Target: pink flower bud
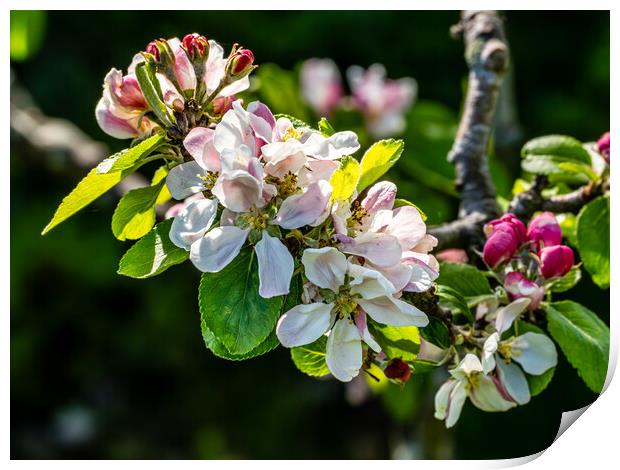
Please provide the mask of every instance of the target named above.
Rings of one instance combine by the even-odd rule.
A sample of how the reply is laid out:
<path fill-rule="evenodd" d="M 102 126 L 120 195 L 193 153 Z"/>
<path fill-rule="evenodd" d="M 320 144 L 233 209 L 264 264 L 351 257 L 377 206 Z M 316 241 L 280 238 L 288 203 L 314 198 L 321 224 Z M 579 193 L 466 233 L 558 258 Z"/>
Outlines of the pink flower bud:
<path fill-rule="evenodd" d="M 607 132 L 601 136 L 597 142 L 598 151 L 603 155 L 608 163 L 610 162 L 610 134 L 611 133 Z"/>
<path fill-rule="evenodd" d="M 493 220 L 484 226 L 484 231 L 487 236 L 489 236 L 496 230 L 505 230 L 509 229 L 513 231 L 518 247 L 527 241 L 525 224 L 512 213 L 506 213 L 501 218 Z"/>
<path fill-rule="evenodd" d="M 223 114 L 232 109 L 233 102 L 237 99 L 233 94 L 232 96 L 221 96 L 213 100 L 212 104 L 213 108 L 213 112 L 217 115 Z M 243 101 L 240 102 L 243 103 Z"/>
<path fill-rule="evenodd" d="M 518 248 L 517 238 L 513 230 L 508 227 L 502 227 L 495 230 L 489 237 L 484 245 L 483 256 L 485 263 L 492 268 L 496 268 L 499 264 L 512 258 Z"/>
<path fill-rule="evenodd" d="M 161 60 L 160 59 L 160 52 L 157 45 L 156 41 L 152 41 L 145 47 L 145 52 L 154 56 L 157 61 Z"/>
<path fill-rule="evenodd" d="M 553 246 L 561 244 L 562 240 L 562 230 L 553 213 L 549 212 L 543 212 L 531 220 L 528 226 L 527 237 L 533 243 L 535 251 L 539 251 L 541 248 Z"/>
<path fill-rule="evenodd" d="M 574 263 L 574 254 L 572 249 L 565 245 L 544 247 L 539 253 L 541 260 L 541 272 L 544 278 L 560 277 L 569 272 Z"/>
<path fill-rule="evenodd" d="M 254 60 L 254 54 L 248 49 L 240 48 L 232 52 L 227 61 L 225 70 L 227 75 L 236 80 L 244 77 L 250 73 L 255 67 L 253 64 Z"/>
<path fill-rule="evenodd" d="M 397 358 L 391 360 L 388 364 L 384 371 L 384 373 L 387 378 L 394 379 L 401 381 L 403 384 L 407 382 L 411 375 L 411 371 L 409 365 L 401 359 Z"/>
<path fill-rule="evenodd" d="M 192 33 L 187 35 L 183 38 L 182 43 L 190 58 L 193 59 L 198 56 L 200 57 L 208 55 L 209 51 L 209 44 L 207 39 L 203 36 L 196 33 Z"/>
<path fill-rule="evenodd" d="M 544 296 L 545 292 L 543 288 L 533 281 L 530 280 L 521 273 L 514 271 L 507 275 L 504 281 L 504 286 L 512 301 L 521 298 L 529 298 L 531 301 L 528 307 L 529 310 L 534 310 L 538 308 Z"/>

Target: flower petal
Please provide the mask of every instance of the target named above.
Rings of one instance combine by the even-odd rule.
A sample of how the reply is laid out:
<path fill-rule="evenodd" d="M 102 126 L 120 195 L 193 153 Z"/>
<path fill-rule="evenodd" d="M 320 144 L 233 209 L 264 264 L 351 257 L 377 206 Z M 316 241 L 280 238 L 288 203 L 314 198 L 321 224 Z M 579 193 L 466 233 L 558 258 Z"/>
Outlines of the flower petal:
<path fill-rule="evenodd" d="M 198 240 L 191 246 L 190 253 L 190 259 L 196 267 L 198 269 L 203 272 L 219 272 L 231 262 L 239 253 L 249 234 L 250 229 L 243 229 L 233 226 L 226 226 L 222 227 L 218 227 L 210 231 L 202 238 Z"/>
<path fill-rule="evenodd" d="M 194 127 L 187 135 L 183 142 L 184 147 L 189 153 L 204 170 L 218 172 L 221 170 L 221 165 L 220 156 L 213 144 L 213 138 L 214 130 L 206 127 Z"/>
<path fill-rule="evenodd" d="M 196 193 L 203 191 L 205 188 L 204 184 L 205 182 L 201 177 L 205 172 L 198 163 L 194 161 L 192 161 L 178 165 L 171 169 L 166 179 L 166 185 L 173 198 L 178 200 L 182 200 Z"/>
<path fill-rule="evenodd" d="M 262 207 L 264 200 L 262 197 L 262 189 L 261 182 L 255 177 L 248 172 L 243 170 L 236 170 L 220 175 L 212 190 L 213 195 L 215 195 L 223 206 L 234 212 L 246 212 L 253 206 Z"/>
<path fill-rule="evenodd" d="M 428 324 L 428 318 L 425 313 L 414 306 L 401 300 L 388 296 L 384 296 L 368 300 L 364 299 L 358 299 L 358 304 L 376 321 L 383 324 L 395 326 L 414 326 L 423 327 Z"/>
<path fill-rule="evenodd" d="M 478 385 L 469 389 L 469 396 L 472 403 L 481 410 L 490 412 L 501 411 L 505 411 L 516 406 L 515 402 L 509 401 L 503 398 L 501 394 L 498 390 L 494 382 L 490 377 L 483 375 L 478 375 Z"/>
<path fill-rule="evenodd" d="M 362 309 L 358 308 L 355 313 L 355 324 L 362 339 L 372 350 L 378 353 L 381 352 L 381 347 L 375 340 L 370 333 L 368 329 L 367 324 L 366 312 Z"/>
<path fill-rule="evenodd" d="M 257 255 L 260 285 L 259 286 L 259 294 L 264 298 L 270 298 L 275 296 L 287 294 L 289 292 L 290 284 L 294 268 L 294 260 L 285 245 L 277 238 L 270 236 L 264 229 L 262 235 L 262 239 L 256 244 L 255 249 Z"/>
<path fill-rule="evenodd" d="M 530 401 L 530 394 L 527 380 L 523 372 L 520 367 L 513 363 L 507 363 L 500 358 L 497 362 L 498 377 L 501 384 L 510 397 L 516 402 L 522 406 Z"/>
<path fill-rule="evenodd" d="M 278 212 L 274 223 L 286 229 L 293 229 L 301 227 L 305 225 L 310 225 L 323 215 L 330 199 L 332 190 L 331 185 L 326 181 L 321 180 L 310 185 L 305 193 L 293 195 L 284 200 Z"/>
<path fill-rule="evenodd" d="M 525 297 L 516 300 L 498 310 L 495 322 L 495 326 L 497 331 L 500 335 L 511 327 L 515 319 L 526 310 L 531 301 L 529 298 Z"/>
<path fill-rule="evenodd" d="M 345 256 L 335 248 L 331 247 L 326 247 L 318 249 L 308 248 L 304 252 L 301 260 L 304 267 L 305 274 L 309 281 L 321 288 L 330 289 L 337 293 L 340 286 L 344 284 L 344 279 L 347 268 L 347 261 Z"/>
<path fill-rule="evenodd" d="M 489 336 L 485 342 L 483 346 L 482 365 L 484 374 L 487 374 L 493 370 L 496 366 L 495 356 L 498 346 L 499 338 L 499 334 L 496 332 Z"/>
<path fill-rule="evenodd" d="M 387 232 L 396 237 L 404 250 L 408 250 L 418 244 L 424 237 L 426 233 L 426 226 L 419 212 L 415 207 L 409 206 L 403 206 L 394 210 L 392 219 L 389 224 Z"/>
<path fill-rule="evenodd" d="M 399 242 L 394 236 L 385 233 L 365 232 L 360 235 L 350 240 L 343 241 L 341 245 L 343 252 L 363 257 L 378 267 L 389 267 L 397 264 L 400 260 L 402 251 Z"/>
<path fill-rule="evenodd" d="M 175 216 L 170 229 L 169 238 L 176 246 L 189 250 L 192 244 L 197 240 L 204 236 L 211 226 L 215 218 L 217 211 L 217 201 L 206 199 L 199 199 L 188 204 L 179 214 Z"/>
<path fill-rule="evenodd" d="M 285 313 L 279 320 L 276 329 L 276 333 L 282 345 L 286 347 L 296 347 L 311 343 L 321 337 L 329 328 L 333 320 L 334 315 L 332 313 L 333 304 L 315 303 L 309 304 L 301 304 L 294 307 Z"/>
<path fill-rule="evenodd" d="M 371 299 L 392 294 L 396 291 L 394 285 L 381 273 L 376 270 L 363 266 L 349 262 L 349 267 L 348 272 L 349 276 L 353 278 L 350 282 L 351 287 L 350 292 L 353 294 L 359 294 L 364 299 Z"/>
<path fill-rule="evenodd" d="M 332 374 L 339 380 L 344 382 L 348 382 L 358 375 L 362 364 L 362 347 L 360 335 L 354 323 L 346 319 L 341 319 L 336 322 L 328 337 L 326 352 L 326 364 Z"/>
<path fill-rule="evenodd" d="M 557 352 L 554 344 L 549 337 L 543 334 L 528 332 L 512 340 L 512 359 L 520 364 L 526 373 L 536 375 L 540 375 L 552 367 L 557 366 Z"/>
<path fill-rule="evenodd" d="M 452 390 L 450 396 L 450 401 L 448 409 L 448 413 L 445 424 L 447 428 L 449 428 L 455 425 L 459 418 L 467 395 L 466 391 L 465 382 L 457 382 L 457 383 Z"/>
<path fill-rule="evenodd" d="M 363 200 L 361 204 L 362 206 L 368 214 L 373 214 L 380 210 L 391 210 L 394 204 L 397 191 L 396 185 L 394 183 L 387 181 L 383 181 L 375 184 L 369 188 L 367 195 Z"/>

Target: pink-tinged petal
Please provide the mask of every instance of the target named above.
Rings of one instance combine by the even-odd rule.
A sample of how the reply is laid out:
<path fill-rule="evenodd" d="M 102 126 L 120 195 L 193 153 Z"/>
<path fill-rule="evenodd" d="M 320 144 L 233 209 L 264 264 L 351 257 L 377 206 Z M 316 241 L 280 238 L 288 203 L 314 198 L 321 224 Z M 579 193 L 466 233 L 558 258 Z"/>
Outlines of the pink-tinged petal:
<path fill-rule="evenodd" d="M 183 142 L 185 148 L 201 167 L 208 171 L 220 172 L 221 166 L 220 156 L 213 144 L 213 140 L 214 130 L 206 127 L 196 127 L 189 132 Z"/>
<path fill-rule="evenodd" d="M 339 70 L 335 63 L 330 59 L 310 59 L 305 61 L 302 65 L 300 73 L 300 81 L 302 96 L 308 105 L 319 115 L 328 115 L 338 103 L 343 95 L 343 89 Z"/>
<path fill-rule="evenodd" d="M 228 209 L 224 208 L 220 217 L 220 226 L 230 226 L 235 225 L 235 223 L 237 219 L 238 214 Z"/>
<path fill-rule="evenodd" d="M 287 294 L 290 288 L 290 284 L 294 269 L 294 260 L 286 247 L 278 238 L 272 237 L 263 229 L 262 235 L 262 239 L 256 244 L 255 249 L 257 256 L 259 271 L 259 294 L 264 298 L 270 298 L 275 296 Z"/>
<path fill-rule="evenodd" d="M 388 227 L 388 233 L 396 237 L 404 250 L 410 249 L 418 244 L 424 237 L 426 233 L 426 226 L 420 214 L 416 208 L 409 206 L 404 206 L 394 210 L 392 219 Z"/>
<path fill-rule="evenodd" d="M 418 244 L 413 247 L 412 251 L 420 253 L 428 253 L 434 249 L 437 246 L 438 242 L 437 238 L 429 234 L 425 234 Z"/>
<path fill-rule="evenodd" d="M 426 254 L 409 251 L 405 251 L 401 262 L 412 267 L 412 272 L 410 280 L 408 284 L 405 288 L 406 291 L 415 292 L 423 292 L 429 289 L 434 281 L 439 277 L 439 264 L 434 256 Z"/>
<path fill-rule="evenodd" d="M 348 232 L 347 221 L 351 216 L 350 206 L 350 202 L 346 201 L 334 201 L 331 212 L 333 225 L 337 235 L 341 235 L 346 236 Z"/>
<path fill-rule="evenodd" d="M 264 120 L 268 124 L 269 128 L 273 130 L 276 124 L 276 120 L 273 114 L 269 108 L 264 104 L 258 101 L 255 101 L 248 104 L 247 109 L 248 112 Z M 264 138 L 268 136 L 259 136 Z M 271 141 L 271 135 L 269 135 L 270 139 Z"/>
<path fill-rule="evenodd" d="M 368 300 L 359 298 L 358 303 L 373 320 L 383 324 L 395 326 L 414 326 L 423 327 L 428 324 L 428 318 L 425 313 L 414 306 L 408 303 L 390 296 L 384 296 Z"/>
<path fill-rule="evenodd" d="M 95 113 L 97 122 L 99 126 L 107 135 L 120 139 L 136 138 L 139 134 L 138 129 L 133 125 L 133 121 L 119 117 L 113 113 L 107 101 L 103 97 L 97 104 Z"/>
<path fill-rule="evenodd" d="M 203 191 L 205 188 L 204 184 L 205 182 L 201 177 L 205 172 L 197 162 L 191 161 L 179 165 L 171 169 L 166 179 L 166 185 L 173 198 L 178 200 L 182 200 L 196 193 Z"/>
<path fill-rule="evenodd" d="M 348 275 L 352 278 L 350 282 L 351 287 L 350 292 L 355 295 L 359 295 L 364 299 L 371 299 L 392 294 L 396 292 L 394 285 L 380 272 L 376 270 L 350 262 L 348 270 Z"/>
<path fill-rule="evenodd" d="M 514 363 L 507 363 L 503 360 L 499 359 L 497 363 L 497 380 L 496 385 L 504 398 L 507 398 L 503 395 L 507 394 L 510 399 L 521 405 L 527 404 L 530 400 L 530 394 L 527 380 L 521 368 Z"/>
<path fill-rule="evenodd" d="M 469 396 L 472 403 L 481 410 L 490 412 L 505 411 L 516 406 L 515 402 L 507 400 L 501 394 L 493 380 L 489 376 L 479 375 L 477 386 L 469 388 Z"/>
<path fill-rule="evenodd" d="M 250 229 L 242 229 L 232 226 L 216 227 L 210 231 L 202 238 L 193 243 L 190 250 L 190 259 L 197 269 L 203 272 L 219 272 L 229 264 L 239 253 L 249 234 Z"/>
<path fill-rule="evenodd" d="M 186 206 L 188 205 L 184 202 L 180 202 L 169 207 L 166 212 L 164 216 L 165 219 L 167 219 L 175 217 L 185 210 Z"/>
<path fill-rule="evenodd" d="M 557 365 L 557 352 L 554 343 L 546 335 L 532 332 L 529 332 L 517 337 L 511 343 L 513 353 L 512 359 L 520 364 L 524 371 L 533 375 L 539 375 L 545 372 L 549 369 Z"/>
<path fill-rule="evenodd" d="M 261 207 L 265 201 L 262 198 L 262 189 L 261 182 L 256 178 L 245 171 L 241 170 L 236 170 L 229 173 L 221 174 L 212 190 L 212 192 L 218 199 L 223 206 L 234 212 L 246 212 L 253 206 Z"/>
<path fill-rule="evenodd" d="M 304 251 L 301 261 L 304 266 L 304 272 L 309 281 L 321 288 L 330 289 L 334 292 L 338 293 L 340 286 L 344 285 L 344 280 L 347 269 L 347 261 L 345 256 L 336 249 L 332 247 L 323 247 L 325 248 L 315 249 L 309 248 Z"/>
<path fill-rule="evenodd" d="M 192 244 L 197 240 L 204 236 L 211 226 L 215 218 L 217 211 L 217 201 L 206 199 L 202 199 L 191 202 L 187 205 L 183 211 L 174 218 L 169 235 L 170 239 L 176 246 L 189 250 Z"/>
<path fill-rule="evenodd" d="M 386 181 L 382 181 L 369 188 L 367 195 L 363 200 L 361 204 L 362 206 L 368 214 L 373 214 L 380 210 L 391 210 L 394 204 L 397 191 L 396 185 L 394 183 Z"/>
<path fill-rule="evenodd" d="M 217 96 L 222 96 L 226 97 L 235 95 L 244 91 L 249 88 L 250 84 L 249 76 L 247 76 L 235 81 L 229 85 L 223 88 Z"/>
<path fill-rule="evenodd" d="M 169 44 L 175 57 L 174 71 L 175 77 L 182 91 L 196 89 L 197 82 L 194 68 L 188 56 L 185 51 L 181 46 L 181 42 L 178 38 L 168 39 L 168 44 Z"/>
<path fill-rule="evenodd" d="M 286 229 L 293 229 L 312 224 L 323 215 L 328 206 L 332 190 L 331 185 L 326 181 L 320 181 L 309 186 L 304 194 L 296 194 L 288 197 L 281 205 L 276 216 L 274 223 Z"/>
<path fill-rule="evenodd" d="M 525 311 L 531 302 L 530 298 L 525 297 L 519 298 L 497 311 L 495 322 L 495 326 L 498 333 L 501 334 L 509 329 L 517 317 Z"/>
<path fill-rule="evenodd" d="M 338 132 L 327 138 L 317 132 L 310 132 L 304 142 L 305 146 L 305 151 L 307 155 L 320 159 L 335 160 L 347 155 L 351 155 L 357 151 L 360 147 L 357 135 L 351 131 Z"/>
<path fill-rule="evenodd" d="M 369 262 L 364 265 L 378 271 L 394 286 L 395 292 L 403 290 L 410 283 L 414 271 L 413 267 L 409 264 L 398 263 L 391 267 L 383 268 L 378 267 Z"/>
<path fill-rule="evenodd" d="M 514 271 L 507 274 L 504 280 L 504 287 L 512 300 L 523 298 L 525 297 L 530 299 L 531 301 L 528 307 L 529 310 L 536 310 L 544 298 L 545 292 L 544 288 L 517 271 Z"/>
<path fill-rule="evenodd" d="M 305 165 L 299 172 L 298 182 L 300 187 L 306 187 L 313 183 L 315 183 L 320 180 L 329 181 L 333 173 L 340 166 L 338 161 L 327 160 L 307 159 Z"/>
<path fill-rule="evenodd" d="M 333 304 L 315 303 L 309 304 L 301 304 L 294 307 L 288 311 L 279 319 L 276 329 L 276 335 L 283 346 L 291 348 L 308 344 L 313 342 L 326 333 L 332 323 L 334 318 L 334 314 L 332 314 Z"/>
<path fill-rule="evenodd" d="M 137 80 L 134 74 L 123 76 L 121 71 L 113 68 L 108 73 L 104 80 L 104 97 L 115 105 L 125 108 L 129 111 L 136 110 L 144 110 L 148 107 Z"/>
<path fill-rule="evenodd" d="M 341 319 L 336 322 L 328 337 L 326 352 L 326 364 L 332 374 L 339 380 L 344 382 L 348 382 L 358 375 L 362 364 L 362 349 L 361 338 L 356 326 L 349 319 Z"/>
<path fill-rule="evenodd" d="M 209 55 L 205 67 L 204 81 L 207 89 L 207 95 L 212 94 L 219 85 L 225 74 L 225 67 L 226 61 L 223 57 L 224 52 L 222 46 L 213 40 L 209 40 Z"/>
<path fill-rule="evenodd" d="M 226 112 L 220 122 L 216 127 L 214 137 L 214 144 L 217 150 L 221 153 L 226 149 L 233 150 L 237 148 L 241 145 L 245 145 L 249 147 L 254 155 L 256 144 L 256 138 L 250 124 L 249 113 L 243 109 L 239 101 L 234 101 L 232 105 L 234 108 Z"/>
<path fill-rule="evenodd" d="M 381 352 L 381 347 L 375 340 L 370 333 L 368 329 L 367 324 L 366 312 L 362 309 L 358 308 L 355 313 L 355 324 L 358 330 L 360 336 L 365 343 L 374 351 L 378 353 Z"/>
<path fill-rule="evenodd" d="M 185 99 L 177 89 L 173 83 L 162 73 L 156 73 L 156 77 L 159 83 L 162 93 L 164 102 L 167 107 L 174 110 L 184 110 Z"/>
<path fill-rule="evenodd" d="M 349 241 L 346 240 L 341 243 L 341 248 L 343 252 L 363 257 L 378 267 L 389 267 L 399 263 L 402 251 L 401 246 L 397 238 L 391 235 L 384 233 L 365 232 Z"/>

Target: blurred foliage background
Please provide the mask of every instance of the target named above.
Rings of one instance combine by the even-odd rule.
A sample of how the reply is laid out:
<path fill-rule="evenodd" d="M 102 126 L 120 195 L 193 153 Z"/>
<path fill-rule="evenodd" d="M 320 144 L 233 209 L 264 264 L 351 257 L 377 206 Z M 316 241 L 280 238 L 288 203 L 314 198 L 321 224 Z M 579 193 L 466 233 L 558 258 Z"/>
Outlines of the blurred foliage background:
<path fill-rule="evenodd" d="M 415 375 L 403 389 L 393 385 L 368 388 L 363 379 L 349 385 L 312 379 L 296 371 L 285 348 L 243 363 L 223 361 L 208 352 L 202 342 L 196 293 L 199 274 L 188 262 L 151 280 L 139 281 L 116 275 L 117 262 L 128 246 L 114 239 L 108 225 L 118 194 L 110 193 L 45 237 L 38 235 L 59 202 L 85 173 L 61 149 L 42 152 L 14 131 L 11 135 L 11 450 L 13 458 L 505 458 L 527 455 L 547 448 L 557 432 L 561 411 L 583 407 L 595 399 L 565 360 L 559 363 L 552 385 L 528 405 L 502 414 L 484 413 L 467 404 L 458 425 L 450 431 L 433 418 L 433 396 L 443 376 Z M 154 38 L 180 36 L 195 30 L 229 47 L 236 42 L 253 50 L 258 64 L 265 64 L 248 95 L 260 98 L 279 111 L 312 119 L 298 97 L 267 90 L 269 82 L 293 80 L 300 61 L 313 57 L 332 57 L 343 72 L 351 65 L 384 64 L 390 78 L 413 76 L 419 85 L 418 100 L 408 115 L 405 153 L 388 177 L 399 185 L 400 195 L 420 205 L 433 224 L 455 217 L 458 203 L 451 185 L 452 167 L 444 160 L 454 138 L 466 77 L 462 43 L 449 38 L 449 27 L 458 20 L 458 12 L 121 12 L 11 12 L 11 67 L 15 86 L 26 91 L 43 114 L 69 121 L 114 153 L 124 145 L 100 131 L 93 116 L 105 73 L 112 67 L 126 69 L 133 55 Z M 541 134 L 563 133 L 591 142 L 609 128 L 609 16 L 607 12 L 538 12 L 506 12 L 506 27 L 512 55 L 507 121 L 500 122 L 491 163 L 501 197 L 510 197 L 512 182 L 519 174 L 519 148 L 525 140 Z M 584 280 L 568 295 L 609 320 L 609 295 L 594 286 L 584 271 Z M 342 130 L 360 123 L 335 117 L 334 125 Z"/>

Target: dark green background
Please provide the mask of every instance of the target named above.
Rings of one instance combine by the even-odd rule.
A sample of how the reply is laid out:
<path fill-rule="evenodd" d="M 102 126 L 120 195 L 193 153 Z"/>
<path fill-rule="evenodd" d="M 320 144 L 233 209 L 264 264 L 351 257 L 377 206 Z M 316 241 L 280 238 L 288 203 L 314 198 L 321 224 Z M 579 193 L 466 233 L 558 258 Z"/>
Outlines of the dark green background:
<path fill-rule="evenodd" d="M 502 414 L 482 413 L 467 403 L 458 426 L 449 431 L 432 418 L 432 399 L 442 377 L 415 376 L 403 392 L 394 386 L 385 394 L 354 407 L 346 400 L 345 386 L 334 381 L 316 381 L 297 372 L 284 348 L 248 362 L 233 363 L 214 358 L 202 344 L 196 295 L 199 273 L 188 263 L 151 280 L 139 281 L 116 276 L 117 262 L 128 245 L 114 239 L 108 226 L 117 196 L 106 196 L 45 237 L 38 236 L 58 203 L 82 176 L 59 154 L 40 155 L 12 135 L 11 151 L 11 454 L 15 458 L 387 458 L 399 455 L 432 458 L 506 458 L 526 455 L 546 448 L 556 434 L 561 410 L 580 408 L 594 399 L 569 365 L 561 361 L 553 384 L 530 404 Z M 258 64 L 274 62 L 289 70 L 308 57 L 332 57 L 344 71 L 351 64 L 384 63 L 390 77 L 413 76 L 418 81 L 420 99 L 442 103 L 453 122 L 460 106 L 466 69 L 462 56 L 462 44 L 449 38 L 449 26 L 458 20 L 458 12 L 60 12 L 48 13 L 43 47 L 26 62 L 11 64 L 17 79 L 30 93 L 45 114 L 70 120 L 94 138 L 106 142 L 114 152 L 123 143 L 109 138 L 98 129 L 93 115 L 104 75 L 112 66 L 125 69 L 133 54 L 155 37 L 173 37 L 197 30 L 229 47 L 235 41 L 253 50 Z M 541 134 L 564 133 L 586 141 L 595 139 L 609 127 L 609 16 L 607 12 L 507 12 L 505 25 L 512 50 L 515 89 L 522 141 Z M 432 223 L 454 216 L 457 200 L 437 194 L 416 180 L 403 162 L 391 176 L 403 186 L 405 194 L 427 211 Z M 586 279 L 570 295 L 608 320 L 610 297 Z M 434 142 L 406 141 L 417 152 L 408 157 L 422 165 L 445 154 L 450 142 Z M 502 164 L 515 178 L 518 156 L 514 151 Z M 424 116 L 415 116 L 420 126 Z"/>

